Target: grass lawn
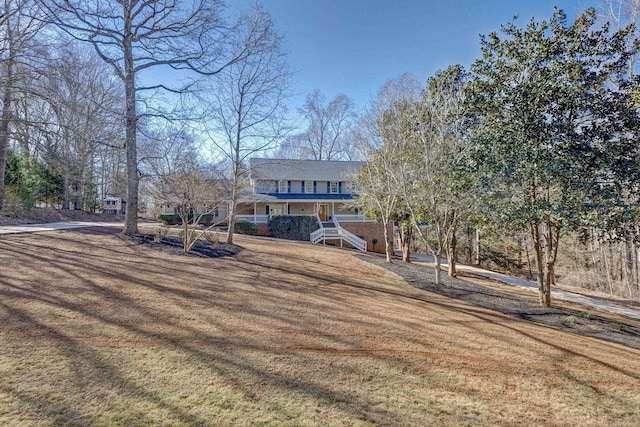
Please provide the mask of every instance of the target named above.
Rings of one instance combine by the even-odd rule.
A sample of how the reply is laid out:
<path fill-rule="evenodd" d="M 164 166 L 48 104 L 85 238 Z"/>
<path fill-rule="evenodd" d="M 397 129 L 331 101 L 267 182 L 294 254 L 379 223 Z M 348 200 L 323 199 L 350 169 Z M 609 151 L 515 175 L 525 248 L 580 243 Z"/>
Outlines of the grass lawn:
<path fill-rule="evenodd" d="M 640 350 L 630 347 L 538 325 L 409 286 L 398 276 L 363 260 L 354 252 L 326 247 L 238 238 L 240 250 L 235 256 L 215 258 L 176 255 L 118 236 L 119 229 L 97 229 L 1 236 L 0 245 L 0 425 L 171 425 L 279 425 L 306 426 L 399 425 L 432 426 L 443 425 L 640 426 Z"/>

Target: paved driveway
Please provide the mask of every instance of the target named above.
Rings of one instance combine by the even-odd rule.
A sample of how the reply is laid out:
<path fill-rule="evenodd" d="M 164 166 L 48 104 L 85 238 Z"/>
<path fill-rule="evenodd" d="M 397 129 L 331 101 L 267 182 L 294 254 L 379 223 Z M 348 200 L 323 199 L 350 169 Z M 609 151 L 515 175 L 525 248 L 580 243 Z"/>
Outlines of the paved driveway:
<path fill-rule="evenodd" d="M 604 311 L 640 320 L 640 310 L 620 306 L 594 298 L 552 287 L 551 291 L 552 299 L 555 298 L 579 304 Z M 499 273 L 494 272 L 471 266 L 456 264 L 458 271 L 465 271 L 517 287 L 527 289 L 537 293 L 539 288 L 537 283 Z M 428 262 L 433 262 L 433 257 L 420 254 L 411 255 L 411 258 L 417 261 Z M 447 265 L 446 260 L 443 260 L 443 266 Z"/>

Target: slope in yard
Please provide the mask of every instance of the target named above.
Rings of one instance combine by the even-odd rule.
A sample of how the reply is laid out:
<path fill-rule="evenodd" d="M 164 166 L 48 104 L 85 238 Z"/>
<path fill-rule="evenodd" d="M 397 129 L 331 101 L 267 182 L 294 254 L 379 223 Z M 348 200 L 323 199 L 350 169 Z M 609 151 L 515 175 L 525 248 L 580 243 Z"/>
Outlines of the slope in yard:
<path fill-rule="evenodd" d="M 0 237 L 0 424 L 17 425 L 434 425 L 640 425 L 640 350 L 531 323 L 407 285 L 400 277 L 347 251 L 307 245 L 237 238 L 241 248 L 235 255 L 211 259 L 176 255 L 119 237 L 117 228 L 80 230 Z"/>

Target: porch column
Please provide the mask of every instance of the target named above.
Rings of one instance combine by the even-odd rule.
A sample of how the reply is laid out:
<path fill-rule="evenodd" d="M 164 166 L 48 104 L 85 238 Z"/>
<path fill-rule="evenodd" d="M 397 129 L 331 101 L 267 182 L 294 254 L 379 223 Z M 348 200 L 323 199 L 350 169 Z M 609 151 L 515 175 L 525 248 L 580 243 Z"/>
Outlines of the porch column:
<path fill-rule="evenodd" d="M 253 203 L 254 217 L 254 221 L 253 221 L 255 225 L 257 222 L 257 203 L 255 202 Z"/>

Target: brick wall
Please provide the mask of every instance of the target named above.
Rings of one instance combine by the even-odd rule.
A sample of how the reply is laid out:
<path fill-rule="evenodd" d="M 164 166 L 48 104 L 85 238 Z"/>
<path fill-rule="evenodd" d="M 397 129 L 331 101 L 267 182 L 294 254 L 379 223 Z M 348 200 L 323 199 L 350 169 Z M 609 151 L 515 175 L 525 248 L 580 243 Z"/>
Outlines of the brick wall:
<path fill-rule="evenodd" d="M 375 252 L 384 253 L 384 232 L 382 223 L 362 222 L 354 223 L 342 222 L 339 225 L 357 236 L 361 237 L 367 241 L 367 251 L 373 251 L 374 249 L 372 242 L 374 238 L 378 240 L 375 246 Z M 268 224 L 257 224 L 258 228 L 258 235 L 265 236 L 269 236 Z M 392 238 L 393 228 L 391 224 L 388 227 L 389 233 L 389 237 Z M 334 242 L 327 242 L 327 244 L 338 244 Z M 346 242 L 345 245 L 349 245 Z"/>
<path fill-rule="evenodd" d="M 341 222 L 340 226 L 367 241 L 367 251 L 373 251 L 373 247 L 372 240 L 377 238 L 377 242 L 375 246 L 375 252 L 383 253 L 385 252 L 384 237 L 384 229 L 382 223 L 365 222 L 354 223 L 348 222 Z M 392 237 L 392 225 L 389 223 L 388 230 L 390 240 Z"/>
<path fill-rule="evenodd" d="M 258 230 L 257 235 L 264 236 L 270 236 L 268 225 L 269 224 L 263 223 L 259 223 L 258 225 L 257 223 Z"/>

